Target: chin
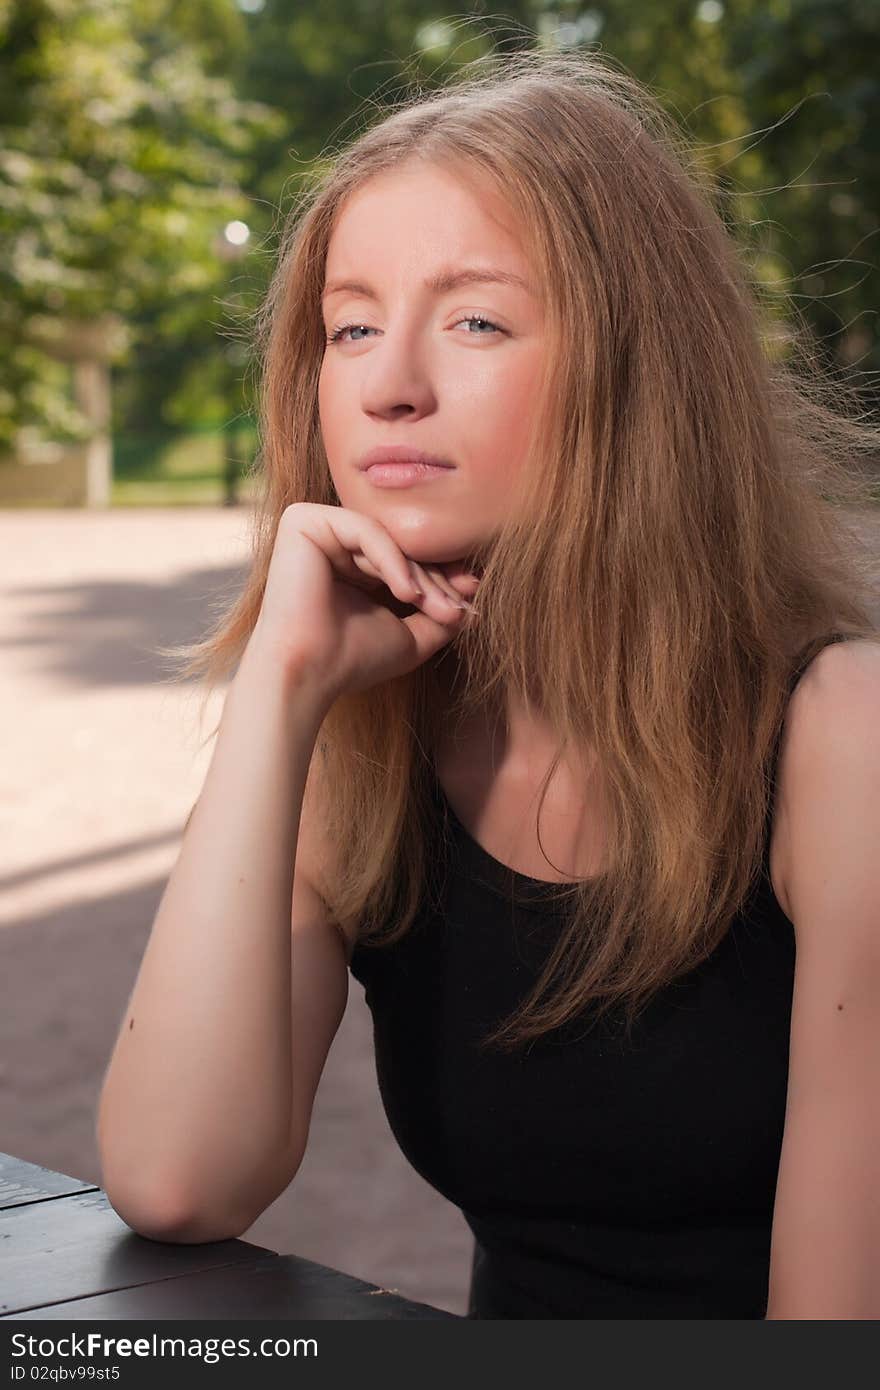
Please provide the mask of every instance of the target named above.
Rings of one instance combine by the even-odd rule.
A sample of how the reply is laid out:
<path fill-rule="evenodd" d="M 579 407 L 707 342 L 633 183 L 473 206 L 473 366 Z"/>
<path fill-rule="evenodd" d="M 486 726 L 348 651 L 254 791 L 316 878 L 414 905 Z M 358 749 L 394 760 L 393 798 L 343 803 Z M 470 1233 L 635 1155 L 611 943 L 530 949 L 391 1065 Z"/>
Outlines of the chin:
<path fill-rule="evenodd" d="M 384 516 L 378 508 L 374 516 L 384 525 L 391 536 L 405 554 L 422 565 L 447 565 L 460 562 L 468 551 L 467 542 L 460 539 L 442 539 L 431 534 L 431 528 L 420 525 L 408 525 L 404 517 L 397 522 L 391 517 Z"/>

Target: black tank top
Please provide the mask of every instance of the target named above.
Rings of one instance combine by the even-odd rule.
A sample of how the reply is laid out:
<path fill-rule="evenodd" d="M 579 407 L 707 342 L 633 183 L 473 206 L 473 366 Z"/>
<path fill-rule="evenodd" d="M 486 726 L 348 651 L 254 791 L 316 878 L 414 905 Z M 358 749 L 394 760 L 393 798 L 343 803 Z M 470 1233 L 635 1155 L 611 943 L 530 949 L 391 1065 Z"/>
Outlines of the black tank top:
<path fill-rule="evenodd" d="M 560 906 L 546 901 L 555 886 L 515 872 L 489 855 L 459 822 L 435 776 L 439 835 L 449 825 L 449 854 L 437 904 L 422 909 L 403 940 L 390 947 L 356 946 L 350 963 L 372 1013 L 377 1077 L 386 1116 L 403 1153 L 421 1176 L 461 1211 L 475 1238 L 468 1318 L 764 1318 L 767 1303 L 772 1216 L 784 1124 L 795 953 L 794 928 L 773 894 L 769 873 L 770 821 L 759 883 L 712 956 L 655 996 L 635 1022 L 628 1043 L 620 1014 L 612 1010 L 586 1035 L 582 1017 L 507 1056 L 477 1043 L 519 1004 L 536 977 L 559 919 Z M 804 662 L 793 671 L 790 692 L 802 671 Z"/>

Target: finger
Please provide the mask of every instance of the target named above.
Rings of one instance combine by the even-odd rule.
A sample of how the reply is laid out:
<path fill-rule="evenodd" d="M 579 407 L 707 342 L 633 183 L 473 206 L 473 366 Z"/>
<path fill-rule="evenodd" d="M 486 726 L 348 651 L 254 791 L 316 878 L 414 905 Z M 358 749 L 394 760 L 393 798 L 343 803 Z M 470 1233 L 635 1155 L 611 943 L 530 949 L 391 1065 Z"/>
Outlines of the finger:
<path fill-rule="evenodd" d="M 449 582 L 459 595 L 469 600 L 473 599 L 480 587 L 480 577 L 470 573 L 462 573 L 449 578 Z"/>
<path fill-rule="evenodd" d="M 483 564 L 476 560 L 470 565 L 464 558 L 452 561 L 439 563 L 438 567 L 449 582 L 458 589 L 459 583 L 466 581 L 468 589 L 477 586 L 482 578 Z"/>
<path fill-rule="evenodd" d="M 447 622 L 451 613 L 458 610 L 462 598 L 432 572 L 412 561 L 408 561 L 412 576 L 421 592 L 404 596 L 391 590 L 392 594 L 401 602 L 413 606 L 425 607 Z M 354 577 L 350 582 L 373 595 L 379 587 L 388 587 L 384 573 L 379 572 L 370 560 L 362 553 L 354 553 L 352 559 L 364 576 L 363 584 Z"/>
<path fill-rule="evenodd" d="M 449 580 L 440 566 L 427 567 L 427 571 L 430 577 L 434 578 L 443 591 L 449 595 L 456 604 L 465 604 L 465 611 L 474 612 L 478 611 L 472 601 L 478 586 L 478 581 L 475 576 L 461 576 L 458 581 L 458 587 Z"/>
<path fill-rule="evenodd" d="M 456 602 L 460 601 L 461 597 L 443 572 L 442 568 L 438 566 L 424 566 L 427 573 L 437 584 L 441 590 Z"/>
<path fill-rule="evenodd" d="M 470 601 L 476 594 L 479 588 L 479 581 L 475 576 L 462 575 L 446 580 L 458 597 Z"/>
<path fill-rule="evenodd" d="M 380 578 L 396 597 L 412 604 L 417 586 L 406 557 L 383 526 L 362 514 L 343 508 L 327 508 L 322 520 L 326 527 L 334 552 L 334 558 L 355 577 L 353 571 L 365 572 L 354 557 L 362 556 L 371 564 L 375 577 Z"/>
<path fill-rule="evenodd" d="M 375 567 L 375 565 L 362 553 L 357 552 L 352 554 L 351 559 L 355 565 L 364 577 L 372 582 L 373 586 L 386 583 L 385 575 Z"/>
<path fill-rule="evenodd" d="M 458 615 L 462 610 L 460 597 L 447 591 L 429 571 L 415 561 L 410 561 L 418 579 L 423 577 L 422 587 L 425 594 L 425 600 L 416 600 L 420 607 L 422 603 L 428 604 L 437 615 L 448 621 L 450 615 Z"/>
<path fill-rule="evenodd" d="M 436 621 L 424 612 L 413 612 L 400 620 L 409 631 L 412 637 L 416 654 L 413 666 L 419 665 L 452 640 L 463 615 L 460 609 L 456 620 Z"/>

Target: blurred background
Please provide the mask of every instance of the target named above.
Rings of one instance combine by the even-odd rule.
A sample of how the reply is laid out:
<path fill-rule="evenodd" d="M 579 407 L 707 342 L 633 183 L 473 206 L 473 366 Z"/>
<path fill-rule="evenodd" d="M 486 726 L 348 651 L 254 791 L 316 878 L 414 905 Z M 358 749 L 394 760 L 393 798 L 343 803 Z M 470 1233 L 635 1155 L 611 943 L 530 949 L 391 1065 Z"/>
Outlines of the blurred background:
<path fill-rule="evenodd" d="M 285 214 L 328 155 L 415 83 L 428 90 L 481 54 L 537 46 L 600 50 L 649 86 L 703 148 L 732 231 L 741 242 L 782 345 L 806 335 L 827 371 L 857 381 L 869 414 L 880 406 L 877 237 L 880 200 L 880 9 L 874 0 L 614 0 L 588 7 L 545 0 L 449 11 L 422 0 L 0 0 L 0 641 L 2 645 L 0 799 L 0 1150 L 100 1184 L 94 1129 L 97 1094 L 156 909 L 211 755 L 200 743 L 222 710 L 222 692 L 198 724 L 196 688 L 171 680 L 153 649 L 202 636 L 218 598 L 233 595 L 245 571 L 257 438 L 250 322 L 268 283 Z M 380 1107 L 363 988 L 352 979 L 348 1008 L 318 1092 L 307 1158 L 294 1183 L 247 1233 L 257 1243 L 309 1257 L 460 1314 L 465 1310 L 472 1241 L 461 1215 L 423 1182 L 400 1155 Z M 878 507 L 858 520 L 877 535 Z"/>

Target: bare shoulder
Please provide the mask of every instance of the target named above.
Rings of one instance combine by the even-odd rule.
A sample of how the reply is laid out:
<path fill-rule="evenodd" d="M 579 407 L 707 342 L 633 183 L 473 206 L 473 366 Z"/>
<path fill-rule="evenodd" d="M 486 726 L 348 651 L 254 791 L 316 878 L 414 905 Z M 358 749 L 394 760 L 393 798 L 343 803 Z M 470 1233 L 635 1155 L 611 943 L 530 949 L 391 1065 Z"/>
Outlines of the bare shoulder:
<path fill-rule="evenodd" d="M 781 891 L 777 896 L 797 930 L 798 905 L 812 888 L 816 865 L 825 861 L 826 846 L 835 841 L 859 840 L 865 813 L 865 796 L 873 791 L 875 802 L 879 788 L 871 780 L 880 764 L 880 642 L 855 638 L 826 646 L 813 658 L 800 677 L 789 700 L 782 731 L 777 768 L 772 850 Z"/>
<path fill-rule="evenodd" d="M 789 700 L 783 727 L 780 755 L 779 778 L 781 782 L 790 765 L 810 764 L 837 744 L 859 735 L 861 718 L 871 713 L 876 717 L 878 692 L 880 688 L 880 640 L 853 638 L 826 646 L 810 661 L 797 682 Z"/>
<path fill-rule="evenodd" d="M 850 638 L 824 646 L 808 665 L 798 681 L 793 696 L 807 690 L 814 696 L 820 686 L 825 690 L 836 687 L 842 692 L 855 688 L 857 683 L 876 681 L 880 667 L 880 636 L 875 640 L 868 638 Z"/>

